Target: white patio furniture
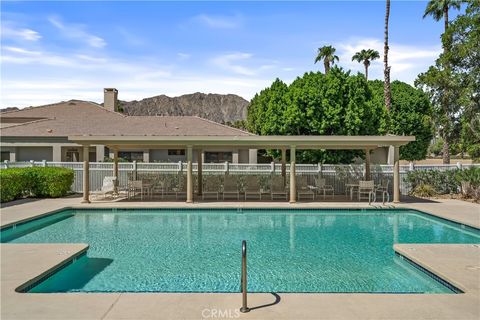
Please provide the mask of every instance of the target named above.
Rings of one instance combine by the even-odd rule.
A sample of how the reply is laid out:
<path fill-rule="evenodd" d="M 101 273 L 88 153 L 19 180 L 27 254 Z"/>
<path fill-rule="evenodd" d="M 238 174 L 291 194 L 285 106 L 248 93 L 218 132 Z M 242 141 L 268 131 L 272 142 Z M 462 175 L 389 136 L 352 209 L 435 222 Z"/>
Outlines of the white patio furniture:
<path fill-rule="evenodd" d="M 140 199 L 143 200 L 144 192 L 144 185 L 142 181 L 143 180 L 129 180 L 127 186 L 127 199 L 132 199 L 136 197 L 138 195 L 140 195 Z"/>
<path fill-rule="evenodd" d="M 369 203 L 375 200 L 375 190 L 374 181 L 359 181 L 358 188 L 358 200 L 360 201 L 363 199 L 368 199 Z"/>
<path fill-rule="evenodd" d="M 227 174 L 229 175 L 225 175 L 224 179 L 223 190 L 223 199 L 224 201 L 226 197 L 231 195 L 235 196 L 237 200 L 239 200 L 240 194 L 238 187 L 238 180 L 236 176 L 231 175 Z"/>
<path fill-rule="evenodd" d="M 331 185 L 327 185 L 326 183 L 326 179 L 324 178 L 316 178 L 315 181 L 315 190 L 317 195 L 323 193 L 323 198 L 325 201 L 327 194 L 327 193 L 331 193 L 332 199 L 334 199 L 335 193 L 334 187 Z"/>
<path fill-rule="evenodd" d="M 311 198 L 313 201 L 315 198 L 315 193 L 312 189 L 312 188 L 308 186 L 308 177 L 306 176 L 297 176 L 297 196 L 298 200 L 302 200 L 302 197 L 309 199 Z"/>
<path fill-rule="evenodd" d="M 381 184 L 375 187 L 375 202 L 376 200 L 376 195 L 380 193 L 382 194 L 382 203 L 388 202 L 390 201 L 389 186 L 390 181 L 387 179 L 385 180 L 383 180 Z M 386 202 L 385 200 L 386 198 Z"/>
<path fill-rule="evenodd" d="M 177 186 L 172 189 L 175 194 L 176 201 L 177 199 L 178 201 L 179 197 L 186 198 L 187 196 L 187 186 L 186 179 L 185 179 L 182 177 L 180 177 L 177 181 Z"/>
<path fill-rule="evenodd" d="M 258 177 L 250 175 L 246 177 L 245 190 L 245 200 L 246 200 L 251 196 L 257 197 L 260 201 L 261 195 Z"/>
<path fill-rule="evenodd" d="M 117 196 L 116 192 L 117 178 L 113 176 L 105 176 L 103 180 L 101 189 L 97 191 L 93 191 L 89 193 L 92 195 L 96 199 L 97 199 L 101 196 L 103 196 L 103 199 L 106 199 L 109 194 L 112 198 L 113 198 Z"/>
<path fill-rule="evenodd" d="M 275 197 L 280 197 L 283 199 L 288 200 L 288 193 L 284 185 L 284 180 L 282 176 L 273 176 L 271 180 L 271 200 L 275 200 L 277 198 Z"/>
<path fill-rule="evenodd" d="M 204 184 L 202 194 L 202 200 L 205 200 L 206 197 L 207 199 L 209 195 L 214 195 L 212 196 L 218 200 L 219 200 L 219 192 L 220 186 L 218 182 L 218 180 L 216 176 L 205 176 L 204 179 Z"/>

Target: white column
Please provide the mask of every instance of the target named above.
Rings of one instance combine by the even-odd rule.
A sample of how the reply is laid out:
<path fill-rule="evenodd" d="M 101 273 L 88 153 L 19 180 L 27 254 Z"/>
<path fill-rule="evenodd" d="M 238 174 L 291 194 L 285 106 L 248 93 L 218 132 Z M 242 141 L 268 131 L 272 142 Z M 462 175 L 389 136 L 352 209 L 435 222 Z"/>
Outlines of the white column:
<path fill-rule="evenodd" d="M 83 148 L 83 198 L 82 203 L 90 203 L 89 196 L 89 191 L 90 193 L 89 186 L 89 145 L 84 145 Z"/>
<path fill-rule="evenodd" d="M 118 150 L 117 148 L 113 148 L 113 175 L 116 179 L 116 182 L 114 188 L 114 192 L 117 193 L 117 187 L 119 182 L 118 179 Z"/>
<path fill-rule="evenodd" d="M 197 180 L 198 184 L 197 189 L 197 193 L 200 197 L 202 195 L 203 191 L 203 179 L 202 174 L 203 176 L 203 171 L 202 150 L 200 149 L 198 150 L 197 151 Z"/>
<path fill-rule="evenodd" d="M 150 162 L 150 151 L 149 149 L 145 149 L 144 151 L 143 149 L 143 162 L 146 163 Z"/>
<path fill-rule="evenodd" d="M 365 180 L 367 181 L 371 179 L 371 162 L 370 151 L 371 150 L 367 149 L 365 151 Z"/>
<path fill-rule="evenodd" d="M 281 160 L 281 174 L 283 178 L 283 183 L 285 187 L 286 185 L 286 148 L 282 148 L 281 153 L 282 151 Z"/>
<path fill-rule="evenodd" d="M 14 147 L 10 150 L 9 155 L 9 161 L 12 162 L 16 162 L 16 153 L 17 149 L 18 148 Z"/>
<path fill-rule="evenodd" d="M 103 162 L 105 157 L 105 147 L 102 145 L 97 145 L 96 148 L 96 161 L 99 162 Z"/>
<path fill-rule="evenodd" d="M 249 163 L 256 164 L 257 162 L 257 149 L 249 149 Z"/>
<path fill-rule="evenodd" d="M 400 201 L 400 175 L 399 154 L 399 147 L 395 145 L 394 149 L 394 153 L 393 158 L 394 158 L 393 179 L 393 185 L 394 189 L 393 200 L 394 203 L 399 203 Z"/>
<path fill-rule="evenodd" d="M 296 148 L 295 146 L 291 146 L 290 151 L 290 199 L 290 203 L 296 203 L 296 172 L 295 168 L 296 158 Z"/>
<path fill-rule="evenodd" d="M 60 162 L 62 161 L 61 156 L 62 154 L 61 149 L 61 145 L 53 145 L 52 149 L 53 149 L 52 157 L 52 161 L 55 162 Z"/>
<path fill-rule="evenodd" d="M 232 149 L 232 163 L 239 163 L 239 151 L 238 149 L 234 149 L 233 151 Z"/>
<path fill-rule="evenodd" d="M 186 202 L 188 203 L 192 203 L 193 201 L 193 183 L 192 164 L 192 155 L 193 149 L 192 151 L 192 146 L 187 146 L 187 198 Z"/>

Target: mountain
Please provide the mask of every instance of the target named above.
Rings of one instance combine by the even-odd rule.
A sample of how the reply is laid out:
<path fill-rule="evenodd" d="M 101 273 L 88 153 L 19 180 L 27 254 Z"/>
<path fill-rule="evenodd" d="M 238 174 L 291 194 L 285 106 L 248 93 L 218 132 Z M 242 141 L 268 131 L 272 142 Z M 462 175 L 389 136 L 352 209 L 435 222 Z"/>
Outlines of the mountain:
<path fill-rule="evenodd" d="M 125 114 L 139 116 L 156 115 L 197 116 L 221 123 L 231 122 L 246 119 L 247 109 L 249 102 L 241 97 L 233 94 L 221 95 L 223 94 L 206 94 L 197 92 L 176 97 L 169 97 L 165 95 L 161 95 L 144 99 L 139 101 L 120 101 L 120 108 Z"/>
<path fill-rule="evenodd" d="M 0 113 L 5 112 L 16 111 L 20 110 L 19 108 L 15 107 L 9 107 L 1 109 L 0 108 Z"/>

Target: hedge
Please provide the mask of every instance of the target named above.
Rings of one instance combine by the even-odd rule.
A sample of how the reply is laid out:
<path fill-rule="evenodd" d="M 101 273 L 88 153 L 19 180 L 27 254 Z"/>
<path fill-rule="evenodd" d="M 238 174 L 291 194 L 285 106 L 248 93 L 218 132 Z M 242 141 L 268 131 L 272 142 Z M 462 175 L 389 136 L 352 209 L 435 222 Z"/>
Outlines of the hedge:
<path fill-rule="evenodd" d="M 62 197 L 69 193 L 72 184 L 74 180 L 74 173 L 71 169 L 55 167 L 29 167 L 25 168 L 12 168 L 0 170 L 0 202 L 6 202 L 25 197 L 34 197 L 49 198 Z"/>

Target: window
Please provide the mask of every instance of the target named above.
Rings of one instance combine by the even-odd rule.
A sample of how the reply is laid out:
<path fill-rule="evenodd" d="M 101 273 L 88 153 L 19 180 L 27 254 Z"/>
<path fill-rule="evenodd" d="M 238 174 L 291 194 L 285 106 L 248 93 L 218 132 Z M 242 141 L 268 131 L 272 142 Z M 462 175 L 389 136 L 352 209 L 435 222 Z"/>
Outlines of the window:
<path fill-rule="evenodd" d="M 171 156 L 185 156 L 185 149 L 168 149 L 168 155 Z"/>
<path fill-rule="evenodd" d="M 208 163 L 215 163 L 224 162 L 229 161 L 227 162 L 232 162 L 232 152 L 205 152 L 205 162 Z"/>
<path fill-rule="evenodd" d="M 78 150 L 76 149 L 70 149 L 66 151 L 66 161 L 69 162 L 79 162 L 80 156 L 80 154 Z"/>
<path fill-rule="evenodd" d="M 1 151 L 1 162 L 4 162 L 6 160 L 10 160 L 10 152 L 8 151 Z"/>
<path fill-rule="evenodd" d="M 133 161 L 143 161 L 143 152 L 133 152 L 119 151 L 118 153 L 118 157 L 126 160 L 130 162 Z"/>

